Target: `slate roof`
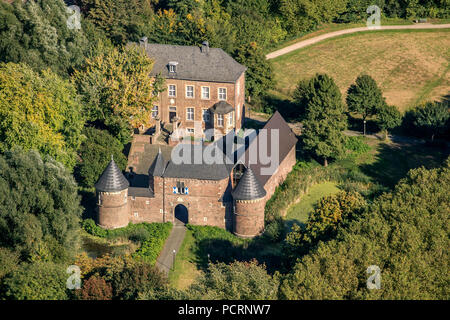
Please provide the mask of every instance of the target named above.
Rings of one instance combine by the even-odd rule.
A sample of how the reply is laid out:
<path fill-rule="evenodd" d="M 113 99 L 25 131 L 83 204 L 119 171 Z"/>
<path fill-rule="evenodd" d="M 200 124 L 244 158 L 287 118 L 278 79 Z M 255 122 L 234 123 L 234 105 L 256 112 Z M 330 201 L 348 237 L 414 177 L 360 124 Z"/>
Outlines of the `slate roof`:
<path fill-rule="evenodd" d="M 218 148 L 211 152 L 214 157 L 217 151 L 219 153 L 218 157 L 222 159 L 221 163 L 206 164 L 203 158 L 201 164 L 195 164 L 194 151 L 194 146 L 190 144 L 183 144 L 181 143 L 174 147 L 179 149 L 174 151 L 179 153 L 181 158 L 184 152 L 190 152 L 190 159 L 189 163 L 175 163 L 173 160 L 169 161 L 162 177 L 196 179 L 205 180 L 221 180 L 229 177 L 231 171 L 235 163 L 227 163 L 226 158 L 222 151 Z M 207 146 L 202 146 L 202 155 L 204 151 Z"/>
<path fill-rule="evenodd" d="M 267 149 L 269 154 L 272 147 L 271 144 L 271 130 L 279 130 L 278 156 L 279 164 L 284 160 L 290 151 L 297 143 L 297 138 L 279 112 L 277 110 L 262 129 L 267 129 Z M 260 137 L 258 133 L 257 138 L 253 139 L 243 156 L 244 161 L 239 161 L 244 163 L 247 167 L 251 167 L 255 175 L 263 187 L 271 177 L 271 175 L 261 174 L 261 168 L 268 167 L 269 165 L 262 164 L 259 159 L 254 163 L 249 164 L 250 154 L 252 148 L 252 144 L 258 144 Z"/>
<path fill-rule="evenodd" d="M 139 197 L 153 198 L 154 197 L 154 193 L 153 192 L 150 188 L 138 187 L 129 187 L 128 191 L 128 195 L 130 196 Z"/>
<path fill-rule="evenodd" d="M 116 192 L 121 191 L 129 187 L 129 182 L 122 173 L 122 172 L 112 158 L 111 160 L 99 179 L 97 183 L 96 182 L 95 187 L 98 191 L 105 192 Z"/>
<path fill-rule="evenodd" d="M 216 103 L 210 108 L 210 111 L 215 114 L 223 114 L 221 115 L 227 114 L 233 111 L 234 109 L 230 104 L 225 101 L 220 101 Z"/>
<path fill-rule="evenodd" d="M 150 167 L 148 173 L 149 175 L 161 177 L 163 176 L 165 168 L 165 162 L 160 148 L 154 161 Z"/>
<path fill-rule="evenodd" d="M 264 188 L 263 188 L 250 167 L 248 167 L 244 173 L 238 184 L 232 193 L 233 198 L 236 200 L 251 200 L 260 199 L 266 196 L 266 192 Z"/>
<path fill-rule="evenodd" d="M 186 46 L 159 44 L 147 43 L 146 47 L 146 51 L 149 56 L 155 60 L 154 66 L 151 75 L 155 76 L 160 73 L 165 78 L 202 81 L 219 82 L 235 83 L 246 69 L 246 67 L 240 64 L 224 51 L 219 48 L 210 48 L 206 52 L 202 52 L 201 48 L 197 46 Z M 178 62 L 175 73 L 170 73 L 168 68 L 169 62 Z"/>

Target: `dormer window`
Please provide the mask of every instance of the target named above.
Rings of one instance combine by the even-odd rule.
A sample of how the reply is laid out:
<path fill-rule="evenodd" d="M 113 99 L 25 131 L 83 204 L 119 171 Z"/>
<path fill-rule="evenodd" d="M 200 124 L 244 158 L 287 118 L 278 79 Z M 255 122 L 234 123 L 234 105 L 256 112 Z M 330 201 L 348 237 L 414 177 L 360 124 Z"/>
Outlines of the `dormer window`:
<path fill-rule="evenodd" d="M 177 72 L 176 68 L 177 69 L 178 62 L 172 61 L 170 62 L 169 63 L 169 73 L 175 73 Z"/>

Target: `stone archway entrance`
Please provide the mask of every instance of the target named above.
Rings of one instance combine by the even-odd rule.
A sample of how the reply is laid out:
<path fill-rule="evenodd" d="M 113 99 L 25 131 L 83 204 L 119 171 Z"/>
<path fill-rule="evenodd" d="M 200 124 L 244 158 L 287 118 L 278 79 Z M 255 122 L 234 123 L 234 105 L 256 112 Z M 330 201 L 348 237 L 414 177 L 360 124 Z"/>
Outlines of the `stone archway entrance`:
<path fill-rule="evenodd" d="M 184 205 L 180 204 L 179 204 L 175 207 L 174 212 L 174 217 L 175 215 L 174 224 L 177 225 L 184 225 L 188 223 L 188 210 Z"/>

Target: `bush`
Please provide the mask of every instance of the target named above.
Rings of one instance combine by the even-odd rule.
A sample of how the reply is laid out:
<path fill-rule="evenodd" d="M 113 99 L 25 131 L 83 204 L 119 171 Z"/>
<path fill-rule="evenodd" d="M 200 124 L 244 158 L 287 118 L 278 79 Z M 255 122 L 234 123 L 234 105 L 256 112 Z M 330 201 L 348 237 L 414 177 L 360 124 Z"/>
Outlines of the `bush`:
<path fill-rule="evenodd" d="M 285 233 L 285 227 L 284 220 L 280 218 L 278 218 L 266 224 L 265 233 L 264 231 L 263 237 L 271 242 L 278 242 L 284 239 Z"/>
<path fill-rule="evenodd" d="M 105 237 L 107 236 L 108 232 L 108 231 L 98 226 L 97 225 L 93 219 L 86 219 L 82 222 L 82 226 L 85 231 L 92 235 L 104 238 Z"/>
<path fill-rule="evenodd" d="M 359 155 L 366 153 L 371 149 L 369 145 L 364 141 L 364 137 L 358 136 L 349 136 L 351 137 L 346 137 L 345 142 L 345 148 L 350 151 L 354 154 Z"/>

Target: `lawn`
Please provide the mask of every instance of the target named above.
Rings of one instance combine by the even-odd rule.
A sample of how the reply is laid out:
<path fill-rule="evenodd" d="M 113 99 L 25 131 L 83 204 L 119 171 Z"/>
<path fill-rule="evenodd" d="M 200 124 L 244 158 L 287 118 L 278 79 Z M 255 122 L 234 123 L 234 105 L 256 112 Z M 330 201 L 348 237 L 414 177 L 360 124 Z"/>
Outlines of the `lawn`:
<path fill-rule="evenodd" d="M 316 203 L 323 197 L 334 194 L 340 191 L 336 183 L 332 182 L 324 182 L 313 186 L 309 189 L 308 193 L 301 197 L 299 202 L 290 206 L 287 211 L 285 219 L 287 227 L 290 229 L 294 223 L 302 225 L 307 221 L 309 215 L 313 210 Z"/>
<path fill-rule="evenodd" d="M 194 252 L 195 240 L 193 236 L 192 231 L 188 229 L 186 232 L 185 237 L 181 246 L 180 247 L 175 260 L 174 268 L 169 273 L 169 279 L 171 286 L 180 290 L 186 289 L 192 284 L 195 279 L 201 272 L 197 267 L 196 260 L 196 256 Z"/>
<path fill-rule="evenodd" d="M 317 44 L 298 50 L 272 60 L 274 67 L 277 88 L 271 92 L 277 97 L 283 99 L 290 97 L 299 80 L 309 79 L 316 73 L 326 73 L 333 77 L 344 96 L 348 87 L 353 83 L 359 74 L 366 73 L 372 76 L 380 86 L 388 103 L 395 105 L 403 111 L 425 100 L 440 99 L 449 93 L 450 85 L 450 29 L 437 30 L 385 30 L 357 33 L 326 40 Z"/>

